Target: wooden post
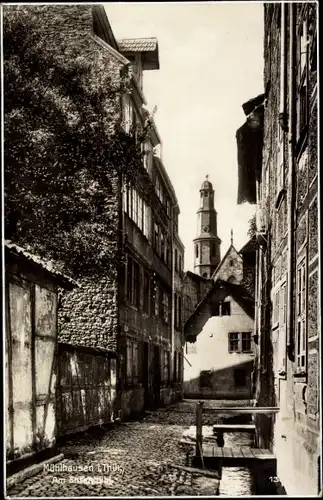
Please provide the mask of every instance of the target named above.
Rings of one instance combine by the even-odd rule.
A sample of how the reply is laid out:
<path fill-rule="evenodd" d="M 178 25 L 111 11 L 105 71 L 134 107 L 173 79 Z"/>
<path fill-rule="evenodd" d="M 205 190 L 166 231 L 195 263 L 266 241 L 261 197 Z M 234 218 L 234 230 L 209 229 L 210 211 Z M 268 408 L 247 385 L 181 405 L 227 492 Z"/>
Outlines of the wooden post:
<path fill-rule="evenodd" d="M 200 401 L 196 406 L 196 457 L 197 457 L 201 458 L 202 444 L 203 441 L 202 436 L 202 418 L 203 406 L 203 402 Z"/>

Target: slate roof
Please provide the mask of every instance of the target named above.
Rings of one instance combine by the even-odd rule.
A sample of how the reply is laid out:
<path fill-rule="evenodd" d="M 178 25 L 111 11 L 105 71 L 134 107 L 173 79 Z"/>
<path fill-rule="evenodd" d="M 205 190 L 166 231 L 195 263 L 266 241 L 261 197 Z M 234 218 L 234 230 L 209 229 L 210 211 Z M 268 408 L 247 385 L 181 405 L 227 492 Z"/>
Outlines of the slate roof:
<path fill-rule="evenodd" d="M 158 43 L 156 37 L 150 38 L 130 38 L 120 39 L 117 41 L 120 52 L 149 52 L 157 50 Z"/>
<path fill-rule="evenodd" d="M 60 284 L 64 287 L 69 289 L 78 286 L 77 282 L 71 278 L 56 269 L 51 261 L 47 262 L 43 261 L 40 257 L 33 254 L 9 240 L 5 240 L 4 244 L 6 252 L 9 252 L 10 254 L 23 259 L 33 265 L 38 267 L 42 271 L 44 271 L 49 274 Z"/>

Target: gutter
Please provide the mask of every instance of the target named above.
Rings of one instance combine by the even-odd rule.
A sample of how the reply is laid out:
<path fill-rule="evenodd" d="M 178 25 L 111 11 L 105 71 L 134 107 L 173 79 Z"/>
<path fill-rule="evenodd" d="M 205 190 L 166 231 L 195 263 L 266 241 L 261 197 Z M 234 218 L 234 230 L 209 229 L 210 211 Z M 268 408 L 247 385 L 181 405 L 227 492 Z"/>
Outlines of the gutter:
<path fill-rule="evenodd" d="M 295 201 L 295 170 L 294 147 L 294 141 L 295 135 L 294 131 L 295 101 L 294 63 L 295 57 L 294 58 L 295 51 L 294 42 L 296 38 L 295 33 L 295 7 L 293 3 L 289 3 L 289 87 L 290 91 L 289 100 L 289 119 L 288 142 L 288 188 L 289 193 L 288 208 L 288 284 L 288 307 L 287 330 L 288 334 L 287 339 L 287 347 L 289 360 L 293 360 L 294 356 L 293 350 L 294 346 L 293 323 L 294 318 L 293 295 L 294 258 L 294 246 L 295 242 L 294 233 L 294 213 L 293 209 Z"/>

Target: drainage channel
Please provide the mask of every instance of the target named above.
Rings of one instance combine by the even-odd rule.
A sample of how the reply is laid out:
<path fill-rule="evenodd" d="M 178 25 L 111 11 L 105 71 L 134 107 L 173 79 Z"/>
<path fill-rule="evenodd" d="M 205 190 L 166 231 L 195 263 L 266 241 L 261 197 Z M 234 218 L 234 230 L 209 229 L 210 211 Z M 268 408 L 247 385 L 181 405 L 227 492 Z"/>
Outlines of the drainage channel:
<path fill-rule="evenodd" d="M 233 496 L 273 495 L 277 494 L 275 490 L 271 486 L 269 478 L 266 473 L 262 468 L 256 468 L 248 465 L 241 467 L 233 467 L 223 466 L 219 487 L 219 496 Z M 223 432 L 224 443 L 223 446 L 230 448 L 235 448 L 243 446 L 250 447 L 254 447 L 254 437 L 253 433 L 236 431 L 234 432 Z M 212 425 L 206 425 L 202 427 L 203 435 L 203 443 L 209 442 L 214 444 L 214 431 Z M 191 426 L 183 435 L 184 439 L 195 441 L 196 431 L 196 426 Z"/>

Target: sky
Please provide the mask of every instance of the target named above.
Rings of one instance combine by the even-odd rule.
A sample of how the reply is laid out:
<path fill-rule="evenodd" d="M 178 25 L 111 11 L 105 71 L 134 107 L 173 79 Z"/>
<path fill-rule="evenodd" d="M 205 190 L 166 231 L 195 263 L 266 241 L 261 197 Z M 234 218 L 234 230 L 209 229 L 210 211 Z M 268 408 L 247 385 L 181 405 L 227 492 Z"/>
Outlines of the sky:
<path fill-rule="evenodd" d="M 199 207 L 199 189 L 207 174 L 215 191 L 215 206 L 218 216 L 218 235 L 221 239 L 221 259 L 230 245 L 230 233 L 232 227 L 235 248 L 239 251 L 247 240 L 248 221 L 255 211 L 255 206 L 247 204 L 237 205 L 238 173 L 237 160 L 236 131 L 244 123 L 246 118 L 241 106 L 245 102 L 263 92 L 263 4 L 250 2 L 240 3 L 209 2 L 189 3 L 108 3 L 104 4 L 115 38 L 158 37 L 160 70 L 144 71 L 144 93 L 150 110 L 157 106 L 155 121 L 162 140 L 162 159 L 175 189 L 180 208 L 179 235 L 185 247 L 185 270 L 193 270 L 193 240 L 196 236 L 197 218 L 196 213 Z"/>

